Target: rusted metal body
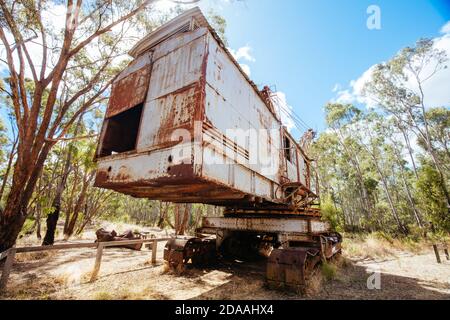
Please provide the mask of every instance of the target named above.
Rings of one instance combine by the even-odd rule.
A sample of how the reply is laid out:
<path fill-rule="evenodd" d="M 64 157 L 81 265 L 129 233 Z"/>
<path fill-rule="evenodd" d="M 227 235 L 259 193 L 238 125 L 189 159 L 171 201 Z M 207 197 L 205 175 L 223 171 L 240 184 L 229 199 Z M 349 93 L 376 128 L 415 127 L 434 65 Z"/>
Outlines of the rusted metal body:
<path fill-rule="evenodd" d="M 283 125 L 277 111 L 273 94 L 267 86 L 260 91 L 244 72 L 206 20 L 199 9 L 192 9 L 166 24 L 140 41 L 129 53 L 135 58 L 114 83 L 96 155 L 98 166 L 95 185 L 133 196 L 171 202 L 211 204 L 226 207 L 224 218 L 205 217 L 196 237 L 175 237 L 167 243 L 163 257 L 174 269 L 189 263 L 196 265 L 212 261 L 217 253 L 237 255 L 244 258 L 256 251 L 269 251 L 268 280 L 274 286 L 303 286 L 309 272 L 320 259 L 327 259 L 340 251 L 340 240 L 335 242 L 327 223 L 321 221 L 317 201 L 319 196 L 312 161 Z M 312 131 L 300 142 L 306 149 L 313 137 Z"/>
<path fill-rule="evenodd" d="M 131 52 L 136 59 L 122 72 L 114 83 L 97 151 L 98 169 L 95 186 L 111 189 L 134 196 L 166 201 L 200 203 L 242 208 L 268 207 L 287 211 L 299 206 L 286 196 L 293 191 L 301 198 L 316 197 L 316 192 L 312 190 L 310 161 L 297 143 L 284 128 L 270 100 L 270 91 L 267 87 L 260 92 L 238 65 L 221 41 L 199 12 L 195 11 L 178 18 L 141 41 Z M 253 130 L 258 134 L 256 147 L 245 133 Z M 303 204 L 300 211 L 309 207 Z M 290 182 L 290 188 L 283 187 Z M 236 138 L 236 133 L 244 133 Z"/>
<path fill-rule="evenodd" d="M 109 118 L 121 113 L 131 108 L 144 102 L 146 96 L 150 78 L 150 69 L 145 66 L 117 80 L 112 87 L 112 93 L 110 97 L 109 107 L 105 117 Z M 130 88 L 133 88 L 133 94 L 130 96 Z"/>
<path fill-rule="evenodd" d="M 260 215 L 262 216 L 251 216 L 221 217 L 204 217 L 202 223 L 202 230 L 216 230 L 249 231 L 253 231 L 267 233 L 289 233 L 293 235 L 312 234 L 321 234 L 329 231 L 329 224 L 317 218 L 308 218 L 297 216 L 273 216 L 269 217 Z"/>

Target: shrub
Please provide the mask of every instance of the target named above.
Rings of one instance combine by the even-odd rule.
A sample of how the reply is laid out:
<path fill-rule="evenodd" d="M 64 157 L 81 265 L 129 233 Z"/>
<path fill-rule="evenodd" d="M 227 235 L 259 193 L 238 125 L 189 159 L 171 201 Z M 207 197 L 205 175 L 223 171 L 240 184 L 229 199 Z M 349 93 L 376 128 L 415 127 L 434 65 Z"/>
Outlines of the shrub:
<path fill-rule="evenodd" d="M 339 218 L 339 211 L 335 206 L 330 196 L 326 196 L 325 198 L 321 200 L 321 214 L 323 219 L 329 222 L 332 229 L 338 231 L 340 231 Z"/>
<path fill-rule="evenodd" d="M 33 218 L 27 218 L 25 221 L 25 222 L 22 227 L 22 229 L 20 235 L 21 236 L 28 235 L 26 234 L 30 234 L 34 231 L 33 230 L 35 223 L 35 219 Z"/>
<path fill-rule="evenodd" d="M 323 262 L 321 266 L 321 270 L 322 274 L 327 281 L 335 279 L 337 271 L 337 269 L 335 265 L 331 263 L 325 262 Z"/>

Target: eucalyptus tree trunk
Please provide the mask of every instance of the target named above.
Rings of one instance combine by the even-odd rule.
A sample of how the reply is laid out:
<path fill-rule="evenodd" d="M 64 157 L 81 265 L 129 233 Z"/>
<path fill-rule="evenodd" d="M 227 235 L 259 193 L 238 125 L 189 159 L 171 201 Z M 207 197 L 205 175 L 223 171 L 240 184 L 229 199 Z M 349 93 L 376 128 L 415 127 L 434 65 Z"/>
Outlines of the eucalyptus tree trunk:
<path fill-rule="evenodd" d="M 157 225 L 158 228 L 163 229 L 165 221 L 166 222 L 168 222 L 168 219 L 167 219 L 169 207 L 170 205 L 167 203 L 163 203 L 161 200 L 159 203 L 159 216 L 158 220 Z"/>
<path fill-rule="evenodd" d="M 8 161 L 7 165 L 3 179 L 2 184 L 0 188 L 0 201 L 2 200 L 4 192 L 10 172 L 12 167 L 12 163 L 14 156 L 16 152 L 17 143 L 18 141 L 16 136 L 16 139 L 15 139 L 8 157 Z"/>
<path fill-rule="evenodd" d="M 404 138 L 407 148 L 410 159 L 413 166 L 413 170 L 416 178 L 418 180 L 419 178 L 417 168 L 413 154 L 413 151 L 411 145 L 410 140 L 408 136 L 403 127 L 400 127 L 400 129 Z"/>
<path fill-rule="evenodd" d="M 85 173 L 83 177 L 83 181 L 81 190 L 79 195 L 78 196 L 73 212 L 69 221 L 67 228 L 64 232 L 64 239 L 67 240 L 74 232 L 77 221 L 80 213 L 85 202 L 87 191 L 88 188 L 91 181 L 94 176 L 94 172 L 90 172 L 92 173 Z"/>
<path fill-rule="evenodd" d="M 44 246 L 49 245 L 53 245 L 55 236 L 56 229 L 60 214 L 62 196 L 63 192 L 66 187 L 67 180 L 70 172 L 73 149 L 74 149 L 73 143 L 70 143 L 68 149 L 65 163 L 63 169 L 61 179 L 58 184 L 56 190 L 54 198 L 52 204 L 53 211 L 47 215 L 46 224 L 47 228 L 42 245 Z M 74 133 L 75 138 L 82 123 L 82 115 L 77 122 Z"/>
<path fill-rule="evenodd" d="M 115 2 L 97 2 L 92 6 L 82 5 L 83 1 L 68 0 L 65 15 L 65 23 L 58 38 L 49 39 L 52 35 L 50 28 L 45 24 L 42 18 L 43 7 L 41 1 L 0 1 L 2 21 L 0 28 L 0 39 L 4 52 L 4 62 L 7 67 L 8 90 L 18 131 L 17 153 L 11 187 L 3 210 L 0 214 L 0 252 L 10 248 L 14 245 L 27 216 L 27 210 L 38 178 L 51 149 L 59 139 L 63 138 L 79 116 L 101 100 L 103 94 L 110 86 L 114 77 L 106 71 L 111 68 L 112 62 L 117 53 L 117 46 L 113 44 L 104 46 L 105 58 L 92 63 L 89 70 L 93 71 L 89 76 L 87 71 L 82 83 L 67 91 L 63 83 L 68 73 L 68 68 L 90 44 L 113 29 L 145 9 L 154 1 L 148 0 L 130 4 L 130 8 L 122 14 L 112 16 L 108 21 L 104 15 L 95 13 L 105 11 L 105 5 L 112 6 L 111 10 L 115 11 Z M 29 33 L 40 36 L 41 59 L 31 55 Z M 55 44 L 58 48 L 57 53 L 46 44 L 48 40 L 62 40 Z M 119 35 L 111 38 L 117 45 L 126 31 Z M 81 28 L 93 25 L 92 32 L 83 32 Z M 87 97 L 84 104 L 79 103 L 81 97 Z M 31 76 L 25 77 L 25 70 L 30 70 Z M 49 70 L 49 61 L 54 62 Z M 77 29 L 83 34 L 76 34 Z"/>
<path fill-rule="evenodd" d="M 175 231 L 176 235 L 183 235 L 186 233 L 188 225 L 191 215 L 192 208 L 192 204 L 176 204 L 175 207 Z"/>
<path fill-rule="evenodd" d="M 439 174 L 441 182 L 441 186 L 445 195 L 447 204 L 447 210 L 450 215 L 450 195 L 447 186 L 447 182 L 441 166 L 438 160 L 431 142 L 429 126 L 427 118 L 425 105 L 424 102 L 425 98 L 424 97 L 424 93 L 422 85 L 423 84 L 418 75 L 415 76 L 417 80 L 421 98 L 421 103 L 420 105 L 424 124 L 425 132 L 424 136 L 426 144 L 429 150 L 430 155 L 435 166 Z"/>
<path fill-rule="evenodd" d="M 335 129 L 334 131 L 336 132 L 339 138 L 338 140 L 341 146 L 342 146 L 349 157 L 350 161 L 354 168 L 357 174 L 358 180 L 361 190 L 361 194 L 362 208 L 367 218 L 370 217 L 370 207 L 367 190 L 365 186 L 360 163 L 359 159 L 353 150 L 347 146 L 346 147 L 341 131 Z"/>
<path fill-rule="evenodd" d="M 396 208 L 393 201 L 391 194 L 389 190 L 386 178 L 378 164 L 378 162 L 376 158 L 373 154 L 369 152 L 372 158 L 377 172 L 382 182 L 383 188 L 385 192 L 392 214 L 398 226 L 400 232 L 404 233 L 406 235 L 407 231 L 400 219 Z"/>
<path fill-rule="evenodd" d="M 423 224 L 421 219 L 421 215 L 417 207 L 414 202 L 410 189 L 405 176 L 405 172 L 403 166 L 400 161 L 401 157 L 399 152 L 395 145 L 395 143 L 393 140 L 393 149 L 396 157 L 397 163 L 400 169 L 400 176 L 402 180 L 407 196 L 409 202 L 413 211 L 415 219 L 417 223 L 420 228 L 423 228 Z"/>

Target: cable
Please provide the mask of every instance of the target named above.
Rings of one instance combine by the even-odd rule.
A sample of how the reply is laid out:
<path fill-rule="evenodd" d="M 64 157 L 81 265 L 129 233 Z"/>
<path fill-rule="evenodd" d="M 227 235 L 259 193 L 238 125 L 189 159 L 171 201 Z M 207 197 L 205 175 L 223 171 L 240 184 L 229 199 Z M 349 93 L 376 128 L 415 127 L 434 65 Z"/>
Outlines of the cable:
<path fill-rule="evenodd" d="M 303 130 L 309 130 L 311 127 L 290 107 L 286 104 L 281 101 L 277 94 L 272 94 L 271 97 L 274 103 L 278 108 L 278 112 L 281 116 L 282 113 L 288 117 L 293 123 L 296 129 L 300 131 Z"/>

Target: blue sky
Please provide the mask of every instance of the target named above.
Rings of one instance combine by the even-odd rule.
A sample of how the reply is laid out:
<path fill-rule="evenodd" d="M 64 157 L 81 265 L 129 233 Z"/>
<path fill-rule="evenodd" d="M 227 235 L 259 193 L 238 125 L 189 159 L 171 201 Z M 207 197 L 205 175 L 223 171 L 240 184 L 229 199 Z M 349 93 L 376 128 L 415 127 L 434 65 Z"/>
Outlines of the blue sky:
<path fill-rule="evenodd" d="M 251 78 L 259 85 L 270 84 L 286 94 L 287 101 L 308 125 L 319 131 L 325 128 L 323 108 L 327 101 L 336 97 L 333 88 L 343 89 L 349 85 L 350 81 L 358 79 L 369 67 L 388 59 L 405 46 L 413 45 L 416 40 L 422 37 L 439 38 L 441 29 L 450 19 L 450 0 L 371 0 L 343 0 L 339 1 L 323 0 L 247 0 L 243 2 L 228 0 L 210 0 L 200 6 L 204 8 L 211 6 L 227 20 L 227 36 L 230 47 L 236 49 L 249 45 L 254 61 L 243 61 L 251 68 Z M 370 5 L 378 5 L 381 10 L 381 30 L 369 30 L 365 24 L 369 16 L 366 11 Z"/>

